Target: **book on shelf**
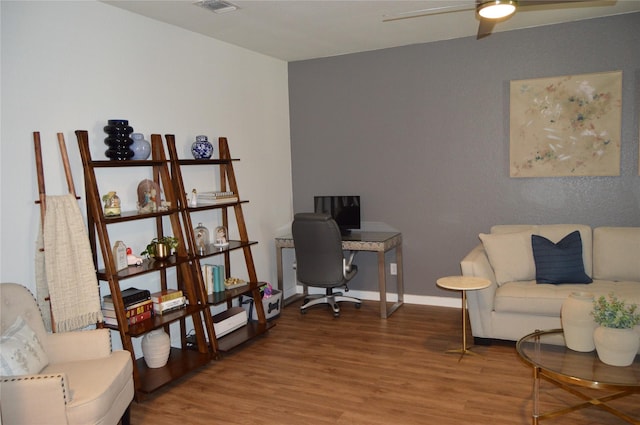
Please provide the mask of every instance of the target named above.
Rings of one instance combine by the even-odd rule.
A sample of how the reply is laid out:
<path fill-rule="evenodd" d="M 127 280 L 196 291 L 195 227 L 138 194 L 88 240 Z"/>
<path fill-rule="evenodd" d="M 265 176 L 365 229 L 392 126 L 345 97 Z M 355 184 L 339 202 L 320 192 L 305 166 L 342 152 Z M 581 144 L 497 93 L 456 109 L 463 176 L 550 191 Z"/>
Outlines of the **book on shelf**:
<path fill-rule="evenodd" d="M 150 319 L 153 315 L 153 311 L 151 310 L 146 311 L 146 312 L 132 316 L 127 319 L 129 325 L 131 325 L 142 322 L 142 321 Z M 117 326 L 118 322 L 116 317 L 112 317 L 104 316 L 103 320 L 105 324 L 110 325 Z"/>
<path fill-rule="evenodd" d="M 223 203 L 229 203 L 238 201 L 238 196 L 234 192 L 230 191 L 212 191 L 210 192 L 198 192 L 196 196 L 196 200 L 198 204 L 208 204 L 213 205 Z"/>
<path fill-rule="evenodd" d="M 229 196 L 231 197 L 226 197 L 213 199 L 209 199 L 205 198 L 206 199 L 197 198 L 197 204 L 208 205 L 216 205 L 225 203 L 229 203 L 238 202 L 238 197 L 236 196 Z"/>
<path fill-rule="evenodd" d="M 208 295 L 218 292 L 223 292 L 225 289 L 224 285 L 225 273 L 225 266 L 223 265 L 203 264 L 202 266 L 203 280 L 206 291 Z"/>
<path fill-rule="evenodd" d="M 170 311 L 176 310 L 185 307 L 186 303 L 186 297 L 183 296 L 179 298 L 175 298 L 171 300 L 160 303 L 154 303 L 153 306 L 154 312 L 157 314 L 164 314 Z"/>
<path fill-rule="evenodd" d="M 139 303 L 137 303 L 127 307 L 125 311 L 125 316 L 128 318 L 149 311 L 153 310 L 153 303 L 150 299 Z M 104 302 L 103 305 L 103 316 L 115 318 L 116 316 L 115 309 L 113 304 Z"/>
<path fill-rule="evenodd" d="M 134 309 L 140 306 L 146 305 L 147 304 L 152 301 L 150 299 L 146 299 L 146 300 L 141 301 L 133 304 L 125 305 L 125 310 Z M 116 309 L 115 308 L 113 303 L 112 300 L 103 300 L 103 301 L 102 305 L 103 309 L 112 310 Z"/>
<path fill-rule="evenodd" d="M 216 265 L 215 267 L 214 265 L 214 276 L 213 274 L 214 280 L 214 292 L 223 292 L 224 290 L 224 281 L 225 275 L 224 266 L 220 265 Z"/>
<path fill-rule="evenodd" d="M 164 290 L 156 292 L 151 294 L 151 300 L 155 303 L 160 303 L 182 297 L 183 293 L 182 290 L 174 289 L 167 289 L 169 290 Z"/>
<path fill-rule="evenodd" d="M 198 198 L 207 199 L 215 199 L 227 197 L 232 197 L 236 194 L 232 191 L 204 191 L 202 192 L 197 192 L 197 196 Z"/>
<path fill-rule="evenodd" d="M 122 299 L 125 307 L 150 299 L 150 291 L 131 287 L 121 291 Z M 103 303 L 110 303 L 113 307 L 113 299 L 111 294 L 103 296 Z"/>
<path fill-rule="evenodd" d="M 202 270 L 204 287 L 207 295 L 213 294 L 214 292 L 214 264 L 202 264 Z"/>

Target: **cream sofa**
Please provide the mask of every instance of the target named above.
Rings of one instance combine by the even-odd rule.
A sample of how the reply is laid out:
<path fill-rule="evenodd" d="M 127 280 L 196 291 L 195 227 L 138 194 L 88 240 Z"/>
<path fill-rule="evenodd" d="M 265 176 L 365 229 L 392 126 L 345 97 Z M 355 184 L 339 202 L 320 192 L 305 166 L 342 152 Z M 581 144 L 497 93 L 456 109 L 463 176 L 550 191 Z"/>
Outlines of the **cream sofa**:
<path fill-rule="evenodd" d="M 525 335 L 539 329 L 561 328 L 560 311 L 564 300 L 574 291 L 592 292 L 596 297 L 611 293 L 628 302 L 640 305 L 640 227 L 600 227 L 592 229 L 587 225 L 558 224 L 554 225 L 498 225 L 491 227 L 491 234 L 480 234 L 481 243 L 470 251 L 461 262 L 462 275 L 483 277 L 491 280 L 491 285 L 486 289 L 467 292 L 469 316 L 473 335 L 477 343 L 485 343 L 492 339 L 516 341 Z M 556 244 L 571 232 L 578 230 L 582 243 L 582 255 L 584 271 L 594 282 L 577 284 L 569 282 L 559 284 L 537 283 L 535 261 L 531 247 L 531 234 L 539 235 Z"/>

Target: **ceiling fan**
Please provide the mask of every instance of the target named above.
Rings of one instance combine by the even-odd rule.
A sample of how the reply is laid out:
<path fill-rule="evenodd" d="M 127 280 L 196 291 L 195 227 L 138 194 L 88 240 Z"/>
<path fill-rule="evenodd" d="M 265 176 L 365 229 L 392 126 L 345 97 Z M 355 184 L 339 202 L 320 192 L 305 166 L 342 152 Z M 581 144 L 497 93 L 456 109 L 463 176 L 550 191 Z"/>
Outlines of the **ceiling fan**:
<path fill-rule="evenodd" d="M 466 4 L 436 7 L 400 13 L 394 16 L 383 19 L 383 22 L 388 22 L 439 14 L 457 12 L 471 10 L 476 10 L 476 14 L 480 22 L 477 34 L 477 39 L 481 39 L 490 35 L 496 23 L 506 20 L 513 16 L 517 10 L 524 10 L 528 7 L 567 3 L 578 3 L 592 0 L 476 0 L 473 6 Z"/>

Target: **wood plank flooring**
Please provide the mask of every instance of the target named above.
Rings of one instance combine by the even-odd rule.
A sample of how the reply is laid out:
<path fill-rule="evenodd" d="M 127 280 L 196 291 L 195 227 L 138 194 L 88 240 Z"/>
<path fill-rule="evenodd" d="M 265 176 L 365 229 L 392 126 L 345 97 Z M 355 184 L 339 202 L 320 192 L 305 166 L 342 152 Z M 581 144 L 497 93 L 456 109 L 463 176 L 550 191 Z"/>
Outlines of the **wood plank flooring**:
<path fill-rule="evenodd" d="M 181 424 L 272 425 L 338 425 L 488 424 L 531 425 L 532 370 L 518 358 L 513 343 L 473 347 L 481 356 L 466 356 L 459 362 L 459 356 L 443 352 L 461 346 L 461 315 L 459 309 L 405 304 L 387 320 L 379 319 L 379 303 L 365 301 L 359 311 L 349 304 L 343 305 L 340 319 L 321 306 L 301 316 L 296 304 L 286 307 L 268 335 L 248 344 L 175 383 L 151 395 L 141 403 L 133 403 L 131 413 L 132 424 L 176 425 Z M 550 425 L 617 425 L 625 422 L 599 409 L 592 407 L 541 422 Z M 544 381 L 541 386 L 541 411 L 553 410 L 577 403 L 578 399 Z M 613 403 L 635 418 L 640 418 L 640 394 Z"/>

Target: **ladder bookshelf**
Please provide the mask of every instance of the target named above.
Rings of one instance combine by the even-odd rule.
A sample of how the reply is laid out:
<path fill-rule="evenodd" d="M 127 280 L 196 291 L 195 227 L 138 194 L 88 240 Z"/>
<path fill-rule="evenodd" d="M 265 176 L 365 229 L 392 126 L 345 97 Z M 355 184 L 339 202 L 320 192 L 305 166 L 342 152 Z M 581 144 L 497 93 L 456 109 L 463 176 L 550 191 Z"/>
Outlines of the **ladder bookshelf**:
<path fill-rule="evenodd" d="M 206 303 L 212 307 L 226 304 L 229 309 L 234 301 L 244 295 L 252 297 L 258 318 L 256 322 L 249 321 L 245 326 L 222 337 L 212 339 L 212 349 L 215 354 L 227 352 L 250 340 L 263 334 L 274 326 L 274 322 L 267 322 L 259 289 L 266 283 L 258 281 L 251 249 L 257 242 L 249 239 L 243 212 L 243 205 L 249 202 L 241 198 L 236 179 L 233 163 L 239 160 L 232 158 L 229 150 L 227 138 L 221 136 L 218 141 L 219 159 L 180 159 L 177 152 L 174 135 L 168 133 L 165 137 L 171 165 L 172 178 L 178 198 L 178 208 L 182 215 L 182 221 L 187 234 L 187 240 L 193 259 L 192 266 L 199 285 L 205 293 L 201 262 L 209 257 L 223 256 L 226 279 L 231 276 L 231 253 L 238 250 L 242 251 L 248 277 L 248 285 L 211 294 L 206 295 Z M 220 192 L 232 192 L 235 196 L 234 200 L 224 203 L 191 206 L 187 199 L 187 191 L 184 186 L 183 171 L 192 166 L 217 167 L 219 172 Z M 209 244 L 203 253 L 198 252 L 193 231 L 194 227 L 191 215 L 196 212 L 221 212 L 223 226 L 229 230 L 229 209 L 233 210 L 239 237 L 239 240 L 229 240 L 229 245 L 223 248 Z M 155 134 L 151 136 L 152 143 L 162 144 L 162 135 Z"/>
<path fill-rule="evenodd" d="M 98 280 L 107 281 L 112 296 L 117 318 L 118 326 L 108 325 L 104 326 L 118 332 L 121 338 L 123 347 L 131 353 L 134 366 L 133 372 L 136 392 L 136 400 L 140 401 L 147 394 L 157 390 L 167 384 L 208 363 L 215 352 L 215 335 L 213 329 L 212 318 L 206 294 L 202 285 L 202 276 L 192 254 L 191 231 L 183 232 L 180 203 L 176 195 L 167 160 L 161 141 L 156 138 L 152 139 L 152 155 L 150 160 L 94 160 L 91 156 L 87 130 L 77 130 L 76 134 L 84 170 L 89 236 L 94 255 L 94 263 L 97 264 L 97 247 L 99 247 L 105 267 L 97 271 Z M 104 216 L 96 173 L 97 169 L 121 170 L 125 167 L 145 169 L 148 176 L 150 167 L 154 182 L 160 185 L 170 206 L 168 210 L 142 213 L 136 211 L 122 212 L 120 216 Z M 137 220 L 155 220 L 156 234 L 149 238 L 163 236 L 169 229 L 179 242 L 175 254 L 163 261 L 145 259 L 141 266 L 131 266 L 120 271 L 116 270 L 112 242 L 109 236 L 109 227 Z M 160 288 L 145 288 L 151 292 L 168 289 L 167 271 L 173 268 L 177 269 L 176 289 L 181 289 L 188 300 L 188 307 L 162 315 L 155 315 L 150 319 L 129 326 L 125 313 L 125 306 L 121 293 L 122 286 L 127 280 L 153 273 L 159 274 Z M 167 365 L 160 368 L 148 368 L 143 358 L 136 359 L 133 340 L 161 327 L 168 333 L 172 332 L 168 325 L 179 322 L 181 347 L 172 347 Z M 191 319 L 194 327 L 195 344 L 187 345 L 185 327 L 187 317 Z M 207 341 L 214 341 L 212 351 Z"/>

